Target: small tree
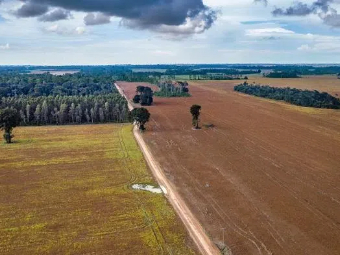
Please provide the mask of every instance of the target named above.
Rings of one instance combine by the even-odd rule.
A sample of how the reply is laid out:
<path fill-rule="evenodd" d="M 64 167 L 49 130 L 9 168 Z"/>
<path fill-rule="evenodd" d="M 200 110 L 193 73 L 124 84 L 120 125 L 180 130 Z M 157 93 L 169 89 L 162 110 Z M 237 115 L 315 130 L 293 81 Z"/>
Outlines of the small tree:
<path fill-rule="evenodd" d="M 199 105 L 192 105 L 190 109 L 190 113 L 192 114 L 192 125 L 193 125 L 195 129 L 199 129 L 199 115 L 200 117 L 201 106 Z"/>
<path fill-rule="evenodd" d="M 136 91 L 136 93 L 142 94 L 144 91 L 145 87 L 143 86 L 137 86 Z"/>
<path fill-rule="evenodd" d="M 20 124 L 21 119 L 20 115 L 17 111 L 17 110 L 9 108 L 5 108 L 0 110 L 0 129 L 5 131 L 3 136 L 6 142 L 7 143 L 11 143 L 14 136 L 13 137 L 12 132 L 13 128 L 14 128 Z"/>
<path fill-rule="evenodd" d="M 140 130 L 140 131 L 144 131 L 145 129 L 144 125 L 148 122 L 150 118 L 150 114 L 148 110 L 144 108 L 134 108 L 130 113 L 130 120 L 131 122 L 135 122 L 138 126 Z"/>
<path fill-rule="evenodd" d="M 135 95 L 133 99 L 133 102 L 137 104 L 138 103 L 140 103 L 141 97 L 140 95 Z"/>

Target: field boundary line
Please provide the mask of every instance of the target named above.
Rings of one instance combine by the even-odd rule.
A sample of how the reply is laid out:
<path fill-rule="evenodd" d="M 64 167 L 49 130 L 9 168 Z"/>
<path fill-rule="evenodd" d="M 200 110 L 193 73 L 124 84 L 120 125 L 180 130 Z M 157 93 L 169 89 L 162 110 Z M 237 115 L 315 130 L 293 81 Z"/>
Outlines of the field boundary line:
<path fill-rule="evenodd" d="M 194 242 L 199 249 L 200 252 L 204 255 L 213 255 L 222 254 L 219 250 L 207 235 L 205 231 L 199 222 L 188 207 L 175 188 L 166 177 L 159 164 L 154 158 L 150 150 L 146 144 L 137 127 L 138 126 L 134 126 L 133 133 L 138 144 L 150 169 L 156 180 L 161 187 L 163 186 L 166 190 L 165 196 L 173 207 L 185 226 Z M 119 92 L 127 101 L 129 110 L 135 109 L 130 102 L 122 89 L 115 83 L 115 86 Z"/>

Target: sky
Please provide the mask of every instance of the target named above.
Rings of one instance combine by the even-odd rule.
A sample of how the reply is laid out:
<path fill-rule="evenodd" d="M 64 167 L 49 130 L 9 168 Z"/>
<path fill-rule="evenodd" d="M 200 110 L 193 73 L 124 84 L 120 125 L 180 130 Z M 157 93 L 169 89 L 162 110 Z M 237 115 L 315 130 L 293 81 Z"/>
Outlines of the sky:
<path fill-rule="evenodd" d="M 228 63 L 340 63 L 340 0 L 303 0 L 299 1 L 281 0 L 113 0 L 0 0 L 0 65 L 102 65 L 125 64 L 173 64 Z"/>

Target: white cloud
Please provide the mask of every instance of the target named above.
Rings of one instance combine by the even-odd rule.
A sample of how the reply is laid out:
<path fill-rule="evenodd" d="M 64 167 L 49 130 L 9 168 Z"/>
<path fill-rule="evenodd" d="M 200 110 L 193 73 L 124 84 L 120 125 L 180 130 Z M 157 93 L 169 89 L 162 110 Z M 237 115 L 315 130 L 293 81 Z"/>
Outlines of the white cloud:
<path fill-rule="evenodd" d="M 324 42 L 322 43 L 317 43 L 311 46 L 311 45 L 306 44 L 302 45 L 299 47 L 298 48 L 299 51 L 311 52 L 328 53 L 339 53 L 340 51 L 340 45 L 338 41 L 338 43 L 328 42 Z"/>
<path fill-rule="evenodd" d="M 86 30 L 84 27 L 77 27 L 75 30 L 78 35 L 84 34 Z"/>
<path fill-rule="evenodd" d="M 301 46 L 297 48 L 297 50 L 302 51 L 307 51 L 311 50 L 311 47 L 307 44 L 303 44 L 305 45 L 301 45 Z"/>
<path fill-rule="evenodd" d="M 156 56 L 175 56 L 176 54 L 174 52 L 170 51 L 158 50 L 154 50 L 156 51 L 153 51 L 150 53 Z"/>
<path fill-rule="evenodd" d="M 10 49 L 10 47 L 9 43 L 8 43 L 4 45 L 0 45 L 0 49 L 2 50 L 6 50 Z"/>
<path fill-rule="evenodd" d="M 293 31 L 285 29 L 286 28 L 276 27 L 274 28 L 266 28 L 254 29 L 250 29 L 246 30 L 246 36 L 260 37 L 277 36 L 287 35 L 291 35 L 295 34 Z"/>
<path fill-rule="evenodd" d="M 70 36 L 75 35 L 83 35 L 86 31 L 85 27 L 79 26 L 75 28 L 69 28 L 64 26 L 60 26 L 57 24 L 51 26 L 43 28 L 43 29 L 45 32 L 54 33 L 60 35 L 66 35 Z"/>

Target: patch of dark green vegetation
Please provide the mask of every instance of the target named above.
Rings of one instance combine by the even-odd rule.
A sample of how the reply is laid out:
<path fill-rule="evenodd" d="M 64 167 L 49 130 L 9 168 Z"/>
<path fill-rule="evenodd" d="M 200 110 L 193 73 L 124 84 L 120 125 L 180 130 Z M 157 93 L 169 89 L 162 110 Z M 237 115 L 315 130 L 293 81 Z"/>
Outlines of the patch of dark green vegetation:
<path fill-rule="evenodd" d="M 287 72 L 281 71 L 275 71 L 273 72 L 272 72 L 268 74 L 263 74 L 264 77 L 271 78 L 301 78 L 298 74 L 297 72 L 293 71 L 285 71 Z"/>
<path fill-rule="evenodd" d="M 307 107 L 321 108 L 334 109 L 340 109 L 340 100 L 325 92 L 302 90 L 299 89 L 286 87 L 287 88 L 279 88 L 267 86 L 255 85 L 250 85 L 246 82 L 236 86 L 234 88 L 235 91 L 259 97 L 277 100 L 284 101 L 294 105 L 302 106 Z"/>
<path fill-rule="evenodd" d="M 20 125 L 24 126 L 33 125 L 59 125 L 72 124 L 95 123 L 104 123 L 115 122 L 119 123 L 128 121 L 128 110 L 126 100 L 118 92 L 105 95 L 70 96 L 45 96 L 35 97 L 29 96 L 7 97 L 1 99 L 0 109 L 3 108 L 11 108 L 16 110 L 20 116 Z"/>
<path fill-rule="evenodd" d="M 171 67 L 166 70 L 165 75 L 180 75 L 201 76 L 208 76 L 214 74 L 219 74 L 229 76 L 233 75 L 237 75 L 256 74 L 261 73 L 261 69 L 239 69 L 234 66 L 212 65 L 192 65 L 194 66 L 187 65 L 183 65 L 181 66 Z"/>
<path fill-rule="evenodd" d="M 90 75 L 82 73 L 59 75 L 53 75 L 49 73 L 41 74 L 18 74 L 9 73 L 0 75 L 0 97 L 7 97 L 23 95 L 34 96 L 76 96 L 95 95 L 113 93 L 118 93 L 115 87 L 112 85 L 114 80 L 111 76 L 103 74 L 99 75 Z"/>
<path fill-rule="evenodd" d="M 157 97 L 166 97 L 170 98 L 175 97 L 190 97 L 192 96 L 188 93 L 184 93 L 168 92 L 156 92 L 153 94 Z"/>
<path fill-rule="evenodd" d="M 154 93 L 150 87 L 142 86 L 137 86 L 136 91 L 137 94 L 134 96 L 133 101 L 136 104 L 140 104 L 143 106 L 151 106 L 153 103 L 153 97 Z"/>
<path fill-rule="evenodd" d="M 73 74 L 57 75 L 53 75 L 49 73 L 39 74 L 28 74 L 29 69 L 19 73 L 19 69 L 10 70 L 0 73 L 0 109 L 15 109 L 20 117 L 20 125 L 55 125 L 76 124 L 91 123 L 128 122 L 128 113 L 127 102 L 118 92 L 114 85 L 114 80 L 111 73 L 101 72 L 81 72 Z M 67 71 L 67 68 L 56 69 L 54 70 L 59 70 Z"/>
<path fill-rule="evenodd" d="M 162 82 L 157 84 L 159 88 L 159 91 L 155 92 L 154 95 L 158 97 L 188 97 L 192 96 L 189 94 L 189 87 L 188 89 L 189 84 L 186 82 L 184 82 L 178 81 L 174 83 L 169 81 L 170 82 Z"/>

